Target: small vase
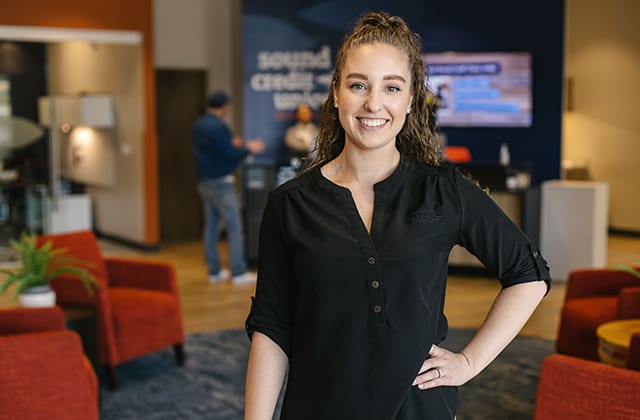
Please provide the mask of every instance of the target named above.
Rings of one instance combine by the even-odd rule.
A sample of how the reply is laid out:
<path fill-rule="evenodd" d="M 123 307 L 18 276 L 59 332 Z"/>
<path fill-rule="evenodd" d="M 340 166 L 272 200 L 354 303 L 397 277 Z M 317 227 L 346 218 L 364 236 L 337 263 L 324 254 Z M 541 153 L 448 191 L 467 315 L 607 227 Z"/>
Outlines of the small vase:
<path fill-rule="evenodd" d="M 55 306 L 56 300 L 56 294 L 50 287 L 45 285 L 46 286 L 36 286 L 28 288 L 18 296 L 19 302 L 22 307 L 48 307 Z"/>

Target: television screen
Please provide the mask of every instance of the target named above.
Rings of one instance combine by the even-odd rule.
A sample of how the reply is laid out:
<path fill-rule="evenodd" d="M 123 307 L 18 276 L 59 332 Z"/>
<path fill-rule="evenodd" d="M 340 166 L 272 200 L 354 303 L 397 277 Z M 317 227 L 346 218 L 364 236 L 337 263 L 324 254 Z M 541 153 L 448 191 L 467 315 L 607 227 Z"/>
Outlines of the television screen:
<path fill-rule="evenodd" d="M 532 125 L 532 99 L 531 86 L 532 82 L 531 53 L 521 52 L 467 53 L 446 52 L 448 53 L 429 53 L 423 55 L 429 79 L 429 84 L 433 93 L 438 98 L 439 106 L 437 113 L 440 127 L 524 127 Z"/>

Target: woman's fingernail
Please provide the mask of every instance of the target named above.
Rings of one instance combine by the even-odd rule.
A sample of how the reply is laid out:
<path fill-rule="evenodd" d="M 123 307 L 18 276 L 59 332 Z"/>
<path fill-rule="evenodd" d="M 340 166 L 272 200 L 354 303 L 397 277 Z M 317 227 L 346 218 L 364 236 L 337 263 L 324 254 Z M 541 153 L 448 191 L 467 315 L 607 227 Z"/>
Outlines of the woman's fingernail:
<path fill-rule="evenodd" d="M 412 386 L 415 386 L 417 383 L 417 378 L 415 379 L 414 380 L 412 384 Z"/>

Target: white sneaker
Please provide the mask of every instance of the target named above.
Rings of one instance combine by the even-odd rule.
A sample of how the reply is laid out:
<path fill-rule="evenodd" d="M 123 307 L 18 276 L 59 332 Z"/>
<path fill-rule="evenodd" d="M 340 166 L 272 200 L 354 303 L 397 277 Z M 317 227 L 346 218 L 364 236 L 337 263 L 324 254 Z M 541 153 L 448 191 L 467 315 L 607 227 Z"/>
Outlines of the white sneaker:
<path fill-rule="evenodd" d="M 232 278 L 232 283 L 236 285 L 252 284 L 256 282 L 257 280 L 257 273 L 248 271 L 240 275 L 234 276 Z"/>
<path fill-rule="evenodd" d="M 221 281 L 225 280 L 229 278 L 231 274 L 229 270 L 223 268 L 217 273 L 219 274 L 210 274 L 208 278 L 209 283 L 217 283 Z"/>

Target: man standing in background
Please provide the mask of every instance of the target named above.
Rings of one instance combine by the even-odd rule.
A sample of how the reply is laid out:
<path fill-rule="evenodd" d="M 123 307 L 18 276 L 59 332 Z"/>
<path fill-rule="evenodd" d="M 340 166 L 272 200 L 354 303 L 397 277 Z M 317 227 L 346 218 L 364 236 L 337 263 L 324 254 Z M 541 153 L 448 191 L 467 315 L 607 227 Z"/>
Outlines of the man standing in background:
<path fill-rule="evenodd" d="M 243 230 L 235 188 L 233 174 L 240 164 L 250 155 L 260 153 L 264 150 L 264 141 L 257 139 L 244 141 L 239 137 L 233 137 L 231 130 L 224 120 L 231 106 L 230 96 L 222 91 L 216 91 L 209 95 L 207 102 L 207 112 L 196 120 L 192 128 L 192 139 L 198 179 L 198 191 L 203 201 L 205 222 L 204 231 L 204 245 L 209 274 L 209 282 L 215 283 L 231 277 L 233 284 L 243 284 L 255 282 L 256 278 L 255 273 L 248 272 L 244 252 Z M 230 271 L 221 266 L 218 250 L 219 226 L 220 218 L 223 222 L 227 233 L 229 255 Z"/>

